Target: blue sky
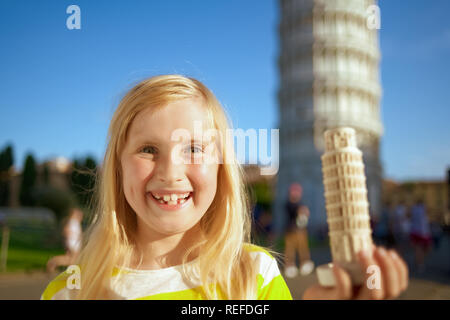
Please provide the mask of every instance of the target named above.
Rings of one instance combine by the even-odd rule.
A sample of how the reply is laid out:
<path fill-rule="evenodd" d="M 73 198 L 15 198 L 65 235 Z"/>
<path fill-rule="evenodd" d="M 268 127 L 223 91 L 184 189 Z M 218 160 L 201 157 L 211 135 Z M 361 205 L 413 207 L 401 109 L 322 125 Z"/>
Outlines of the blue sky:
<path fill-rule="evenodd" d="M 278 73 L 276 63 L 278 52 L 278 5 L 276 0 L 106 1 L 43 1 L 1 0 L 0 8 L 0 149 L 12 142 L 16 165 L 21 167 L 26 153 L 31 152 L 39 161 L 58 156 L 71 158 L 92 155 L 100 161 L 105 148 L 108 123 L 121 97 L 131 85 L 148 76 L 165 73 L 180 73 L 195 77 L 204 82 L 217 96 L 227 110 L 236 128 L 278 128 L 277 101 Z M 385 130 L 381 146 L 381 158 L 386 176 L 395 179 L 442 179 L 450 162 L 450 61 L 450 23 L 447 17 L 450 10 L 450 1 L 382 0 L 380 40 L 382 58 L 380 67 L 383 87 L 382 114 Z M 76 3 L 81 9 L 81 30 L 68 30 L 66 26 L 66 7 Z"/>

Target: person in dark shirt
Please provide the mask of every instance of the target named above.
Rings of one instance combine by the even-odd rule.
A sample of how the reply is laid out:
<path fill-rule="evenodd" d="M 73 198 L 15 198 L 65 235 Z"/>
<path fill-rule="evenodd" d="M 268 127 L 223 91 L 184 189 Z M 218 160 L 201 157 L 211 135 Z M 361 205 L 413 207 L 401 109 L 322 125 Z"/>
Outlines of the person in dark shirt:
<path fill-rule="evenodd" d="M 311 261 L 309 249 L 307 227 L 309 215 L 310 215 L 308 207 L 301 201 L 303 193 L 303 189 L 299 183 L 292 183 L 289 189 L 289 196 L 285 206 L 285 210 L 288 220 L 285 238 L 285 277 L 294 277 L 298 274 L 298 270 L 296 266 L 296 254 L 298 253 L 300 260 L 300 275 L 309 275 L 314 269 L 314 263 Z"/>

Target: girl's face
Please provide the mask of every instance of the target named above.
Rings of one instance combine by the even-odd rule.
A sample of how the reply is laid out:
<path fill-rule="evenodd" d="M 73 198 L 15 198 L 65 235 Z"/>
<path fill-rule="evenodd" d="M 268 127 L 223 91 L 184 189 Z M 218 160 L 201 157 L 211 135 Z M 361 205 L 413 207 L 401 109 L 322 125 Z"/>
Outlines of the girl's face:
<path fill-rule="evenodd" d="M 205 213 L 213 201 L 217 187 L 218 161 L 199 161 L 211 151 L 211 144 L 205 149 L 208 145 L 208 141 L 202 141 L 198 137 L 194 137 L 194 122 L 198 125 L 201 121 L 203 132 L 207 129 L 208 119 L 201 99 L 193 98 L 173 102 L 162 108 L 155 111 L 148 108 L 138 113 L 130 126 L 126 143 L 121 156 L 121 164 L 123 176 L 123 188 L 126 199 L 137 215 L 138 230 L 150 230 L 149 236 L 157 237 L 183 233 L 195 226 Z M 185 137 L 181 141 L 172 139 L 172 133 L 178 129 L 183 129 L 190 133 L 191 140 Z"/>

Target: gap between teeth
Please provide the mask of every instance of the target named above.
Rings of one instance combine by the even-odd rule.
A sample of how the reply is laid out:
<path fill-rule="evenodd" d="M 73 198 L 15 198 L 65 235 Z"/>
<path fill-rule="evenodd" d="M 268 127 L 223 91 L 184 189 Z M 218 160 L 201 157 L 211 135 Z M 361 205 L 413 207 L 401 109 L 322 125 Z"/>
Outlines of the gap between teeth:
<path fill-rule="evenodd" d="M 174 194 L 161 196 L 154 195 L 155 198 L 161 203 L 165 203 L 171 205 L 173 205 L 179 203 L 184 203 L 189 196 L 190 193 L 185 193 L 187 194 L 179 195 Z"/>
<path fill-rule="evenodd" d="M 187 200 L 185 199 L 181 199 L 175 200 L 165 201 L 161 199 L 158 199 L 159 203 L 163 203 L 171 205 L 174 205 L 180 203 L 180 204 L 185 202 Z"/>

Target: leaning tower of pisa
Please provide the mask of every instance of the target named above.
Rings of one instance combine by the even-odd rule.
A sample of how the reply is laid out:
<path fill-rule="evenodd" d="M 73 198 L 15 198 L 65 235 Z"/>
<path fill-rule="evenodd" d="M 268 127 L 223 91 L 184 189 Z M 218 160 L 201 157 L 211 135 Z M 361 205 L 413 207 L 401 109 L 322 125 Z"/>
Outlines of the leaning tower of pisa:
<path fill-rule="evenodd" d="M 378 8 L 376 0 L 279 0 L 280 17 L 279 26 L 279 88 L 278 93 L 280 140 L 279 168 L 277 180 L 273 222 L 275 231 L 281 232 L 286 221 L 284 207 L 287 197 L 289 185 L 293 182 L 299 182 L 303 187 L 303 202 L 309 207 L 311 214 L 308 228 L 312 235 L 317 230 L 326 230 L 326 212 L 323 197 L 324 188 L 322 179 L 321 156 L 325 150 L 324 133 L 328 129 L 340 127 L 351 127 L 356 131 L 357 143 L 363 155 L 368 197 L 371 204 L 370 211 L 375 216 L 381 212 L 381 186 L 382 168 L 379 155 L 379 145 L 383 130 L 380 113 L 381 87 L 379 77 L 379 67 L 380 53 L 378 43 L 378 30 L 368 23 L 373 8 Z"/>
<path fill-rule="evenodd" d="M 361 151 L 357 148 L 355 130 L 347 127 L 329 130 L 325 132 L 325 152 L 322 156 L 322 167 L 325 199 L 331 251 L 333 260 L 349 271 L 354 283 L 360 283 L 363 279 L 357 260 L 356 254 L 362 250 L 369 250 L 372 246 L 372 234 L 370 224 L 369 207 L 363 161 Z"/>

